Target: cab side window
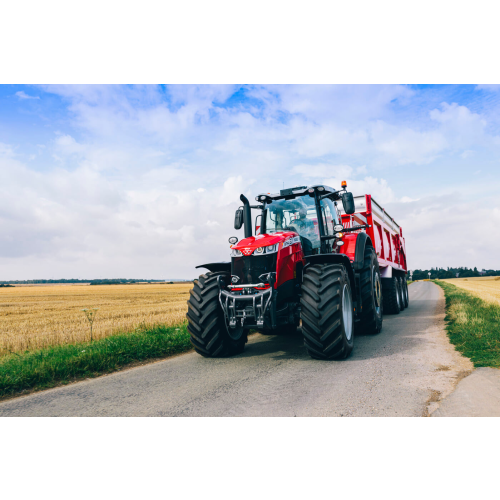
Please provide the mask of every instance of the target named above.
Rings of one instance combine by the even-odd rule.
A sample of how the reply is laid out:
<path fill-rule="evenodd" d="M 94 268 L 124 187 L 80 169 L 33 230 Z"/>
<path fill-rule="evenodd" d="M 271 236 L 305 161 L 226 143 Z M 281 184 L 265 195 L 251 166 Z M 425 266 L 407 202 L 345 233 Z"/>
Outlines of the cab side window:
<path fill-rule="evenodd" d="M 320 201 L 322 212 L 323 222 L 325 229 L 326 234 L 331 235 L 335 234 L 333 229 L 334 225 L 338 223 L 337 217 L 337 213 L 334 206 L 332 201 L 328 199 L 324 199 Z"/>

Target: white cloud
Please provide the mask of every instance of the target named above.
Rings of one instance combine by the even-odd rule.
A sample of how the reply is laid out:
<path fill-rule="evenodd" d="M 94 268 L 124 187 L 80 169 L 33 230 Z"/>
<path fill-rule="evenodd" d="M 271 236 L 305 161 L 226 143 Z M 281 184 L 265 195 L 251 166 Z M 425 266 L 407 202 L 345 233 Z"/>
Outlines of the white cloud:
<path fill-rule="evenodd" d="M 478 84 L 480 85 L 476 85 L 476 89 L 479 90 L 484 90 L 495 91 L 493 92 L 500 90 L 500 84 Z"/>
<path fill-rule="evenodd" d="M 41 99 L 40 98 L 39 96 L 32 96 L 28 95 L 23 91 L 19 91 L 14 94 L 21 100 L 37 99 Z"/>
<path fill-rule="evenodd" d="M 430 163 L 438 157 L 440 153 L 447 148 L 448 144 L 446 138 L 438 131 L 422 131 L 416 130 L 406 127 L 401 127 L 385 123 L 381 121 L 377 121 L 371 128 L 371 136 L 376 149 L 386 157 L 400 165 L 412 164 L 417 165 Z"/>
<path fill-rule="evenodd" d="M 341 165 L 319 164 L 312 165 L 308 164 L 301 164 L 293 167 L 292 172 L 300 175 L 304 178 L 310 181 L 310 184 L 324 184 L 339 190 L 343 180 L 347 181 L 348 190 L 352 192 L 356 195 L 365 194 L 371 194 L 381 202 L 390 202 L 396 199 L 395 195 L 385 179 L 378 179 L 368 175 L 363 178 L 359 178 L 353 173 L 354 169 L 347 165 Z M 363 172 L 364 168 L 360 170 Z"/>
<path fill-rule="evenodd" d="M 462 150 L 468 146 L 474 144 L 476 145 L 481 144 L 485 141 L 485 129 L 487 125 L 486 120 L 476 113 L 471 112 L 467 107 L 458 105 L 457 103 L 447 104 L 449 103 L 441 103 L 441 110 L 435 109 L 430 112 L 430 118 L 435 121 L 441 124 L 441 132 L 447 139 L 447 141 L 451 146 Z"/>
<path fill-rule="evenodd" d="M 347 190 L 353 193 L 355 196 L 365 194 L 371 194 L 379 203 L 388 203 L 393 201 L 397 198 L 386 180 L 369 176 L 362 179 L 347 179 Z M 333 187 L 340 187 L 342 179 L 335 177 L 333 178 L 328 178 L 325 180 L 325 184 Z"/>
<path fill-rule="evenodd" d="M 496 218 L 500 224 L 500 211 L 497 198 L 481 198 L 481 203 L 471 210 L 470 194 L 455 192 L 448 195 L 439 195 L 427 196 L 419 200 L 390 203 L 385 207 L 390 214 L 395 217 L 398 223 L 402 226 L 408 252 L 409 269 L 437 267 L 458 267 L 463 266 L 472 267 L 476 266 L 488 269 L 498 269 L 498 259 L 494 250 L 500 245 L 500 238 L 497 231 L 491 231 L 491 224 Z"/>
<path fill-rule="evenodd" d="M 306 164 L 295 165 L 292 169 L 292 173 L 299 174 L 306 178 L 324 178 L 335 174 L 336 179 L 337 178 L 351 177 L 353 171 L 352 167 L 345 165 L 333 165 L 322 163 L 314 165 Z"/>
<path fill-rule="evenodd" d="M 5 158 L 14 156 L 14 151 L 12 147 L 13 146 L 7 145 L 9 144 L 0 143 L 0 157 L 4 157 Z"/>
<path fill-rule="evenodd" d="M 67 155 L 69 154 L 80 153 L 84 151 L 84 146 L 78 143 L 71 135 L 61 134 L 56 138 L 55 142 L 58 152 Z"/>

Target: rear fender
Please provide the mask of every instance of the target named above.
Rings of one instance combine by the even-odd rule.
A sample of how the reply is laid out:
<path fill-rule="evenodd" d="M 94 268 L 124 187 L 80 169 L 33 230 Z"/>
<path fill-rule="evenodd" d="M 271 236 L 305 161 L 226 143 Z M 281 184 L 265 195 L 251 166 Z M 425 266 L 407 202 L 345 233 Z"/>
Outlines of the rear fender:
<path fill-rule="evenodd" d="M 366 246 L 373 247 L 372 241 L 368 235 L 363 232 L 359 232 L 361 233 L 346 234 L 346 239 L 350 239 L 349 240 L 347 247 L 349 257 L 353 258 L 352 264 L 355 272 L 359 271 L 363 268 L 364 262 L 364 255 Z M 354 249 L 354 255 L 351 253 Z M 340 251 L 344 250 L 343 246 Z"/>

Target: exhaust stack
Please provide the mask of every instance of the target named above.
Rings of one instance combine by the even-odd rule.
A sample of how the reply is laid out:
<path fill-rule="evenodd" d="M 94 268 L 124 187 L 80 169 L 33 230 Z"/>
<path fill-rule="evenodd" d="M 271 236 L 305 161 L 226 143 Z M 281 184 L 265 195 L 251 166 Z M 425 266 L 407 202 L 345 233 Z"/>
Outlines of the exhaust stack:
<path fill-rule="evenodd" d="M 249 202 L 247 198 L 241 193 L 240 199 L 243 203 L 243 216 L 244 230 L 245 238 L 251 237 L 253 235 L 251 217 L 251 210 Z"/>

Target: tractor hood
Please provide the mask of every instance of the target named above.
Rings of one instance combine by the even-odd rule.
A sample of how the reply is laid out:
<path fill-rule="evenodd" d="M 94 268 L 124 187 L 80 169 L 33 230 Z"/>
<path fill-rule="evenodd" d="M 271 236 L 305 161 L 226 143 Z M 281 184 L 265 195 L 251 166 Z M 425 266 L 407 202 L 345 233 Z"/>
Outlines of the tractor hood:
<path fill-rule="evenodd" d="M 297 236 L 297 233 L 290 231 L 281 231 L 270 234 L 262 234 L 246 238 L 240 241 L 231 247 L 232 249 L 239 250 L 245 255 L 251 255 L 255 249 L 272 245 L 283 242 L 289 238 Z"/>

